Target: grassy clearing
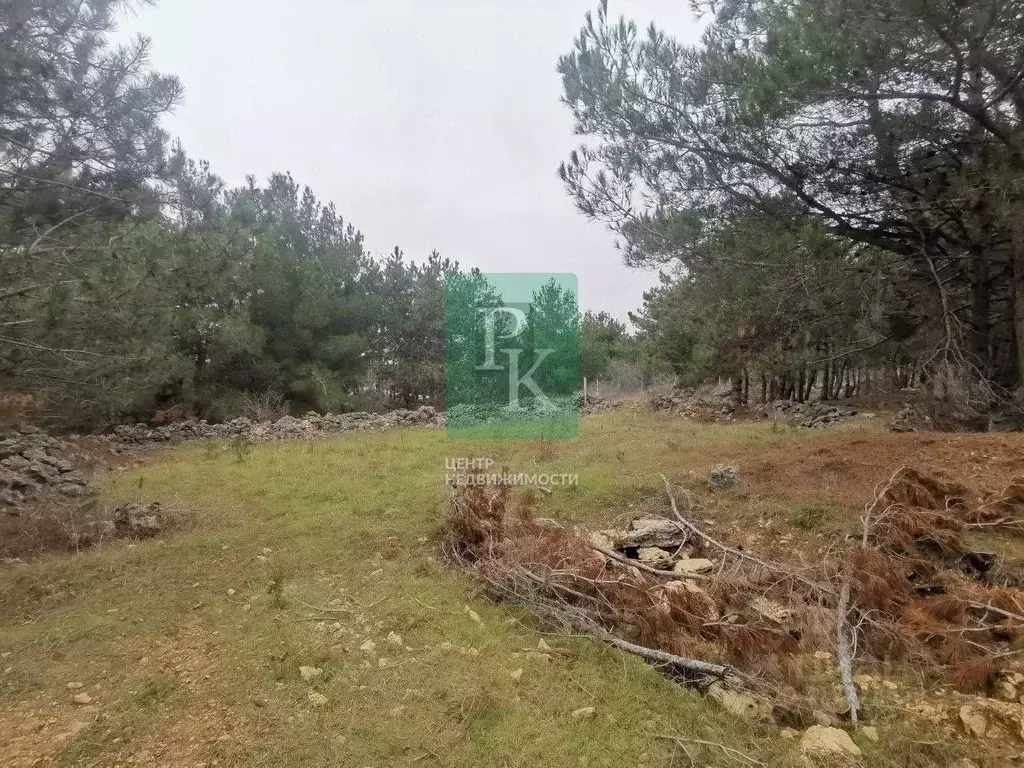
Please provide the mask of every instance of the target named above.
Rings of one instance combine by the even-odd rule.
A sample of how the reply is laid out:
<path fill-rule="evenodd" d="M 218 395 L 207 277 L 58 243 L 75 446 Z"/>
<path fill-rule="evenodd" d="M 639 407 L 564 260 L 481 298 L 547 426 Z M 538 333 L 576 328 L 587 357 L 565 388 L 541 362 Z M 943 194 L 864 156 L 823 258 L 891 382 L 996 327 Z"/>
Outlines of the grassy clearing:
<path fill-rule="evenodd" d="M 653 414 L 621 411 L 591 417 L 581 422 L 581 438 L 572 442 L 449 441 L 440 431 L 409 430 L 264 445 L 240 452 L 228 444 L 192 445 L 150 454 L 144 467 L 109 473 L 105 491 L 110 500 L 159 500 L 184 512 L 188 526 L 156 542 L 116 543 L 77 556 L 53 558 L 0 572 L 0 750 L 3 765 L 109 765 L 129 761 L 157 765 L 375 766 L 394 765 L 517 766 L 689 765 L 685 756 L 658 734 L 676 734 L 728 744 L 775 766 L 797 763 L 796 749 L 771 726 L 742 721 L 672 684 L 644 664 L 585 639 L 545 637 L 552 650 L 542 652 L 528 618 L 480 599 L 469 582 L 436 562 L 436 534 L 447 504 L 445 457 L 488 456 L 510 471 L 579 473 L 579 485 L 539 496 L 537 514 L 566 521 L 603 524 L 661 500 L 660 472 L 696 489 L 716 461 L 774 462 L 776 480 L 710 501 L 704 513 L 741 528 L 751 520 L 786 522 L 797 513 L 816 531 L 856 514 L 855 492 L 821 474 L 816 484 L 784 482 L 783 457 L 814 456 L 845 439 L 882 440 L 875 426 L 856 424 L 825 433 L 781 429 L 768 424 L 696 426 Z M 895 724 L 883 747 L 862 743 L 871 765 L 936 764 L 942 755 L 902 749 Z M 800 504 L 827 504 L 828 515 L 798 510 Z M 323 670 L 313 681 L 301 680 L 300 665 Z M 87 707 L 71 704 L 72 695 L 84 691 L 93 701 Z M 571 716 L 584 706 L 596 708 L 592 719 Z M 851 482 L 862 490 L 878 467 Z M 713 750 L 704 755 L 710 764 L 725 764 Z M 319 707 L 310 698 L 315 691 L 328 699 Z"/>

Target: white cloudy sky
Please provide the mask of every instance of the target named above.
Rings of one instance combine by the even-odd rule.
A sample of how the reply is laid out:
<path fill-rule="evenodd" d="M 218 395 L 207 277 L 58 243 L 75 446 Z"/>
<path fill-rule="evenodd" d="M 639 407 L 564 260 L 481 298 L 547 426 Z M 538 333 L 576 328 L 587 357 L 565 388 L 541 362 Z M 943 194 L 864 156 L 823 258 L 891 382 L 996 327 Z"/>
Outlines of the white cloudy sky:
<path fill-rule="evenodd" d="M 608 231 L 578 215 L 556 176 L 557 165 L 580 140 L 572 134 L 570 112 L 561 104 L 556 59 L 569 50 L 592 0 L 165 0 L 156 7 L 137 10 L 125 19 L 121 33 L 141 33 L 153 38 L 153 66 L 181 77 L 186 89 L 185 103 L 166 124 L 192 155 L 211 161 L 215 171 L 235 185 L 251 173 L 260 177 L 285 169 L 323 198 L 334 201 L 343 215 L 364 233 L 370 251 L 381 254 L 397 245 L 417 260 L 434 250 L 486 271 L 570 271 L 579 275 L 581 305 L 622 316 L 640 305 L 642 291 L 656 280 L 652 274 L 625 268 Z M 645 25 L 652 20 L 681 39 L 695 39 L 699 29 L 684 0 L 610 0 L 610 15 L 625 15 Z"/>

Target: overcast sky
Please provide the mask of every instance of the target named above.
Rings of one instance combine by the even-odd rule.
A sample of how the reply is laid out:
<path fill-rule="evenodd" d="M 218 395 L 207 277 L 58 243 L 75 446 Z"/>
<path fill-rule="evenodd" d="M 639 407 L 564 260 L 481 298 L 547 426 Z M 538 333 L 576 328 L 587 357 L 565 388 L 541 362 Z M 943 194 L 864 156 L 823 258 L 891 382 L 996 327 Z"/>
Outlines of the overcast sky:
<path fill-rule="evenodd" d="M 329 201 L 364 234 L 369 250 L 383 254 L 398 244 L 410 258 L 423 259 L 432 249 L 486 271 L 553 271 L 577 273 L 583 307 L 608 310 L 622 319 L 640 304 L 642 291 L 656 281 L 653 274 L 625 268 L 609 232 L 577 213 L 556 174 L 558 164 L 581 139 L 572 135 L 570 110 L 561 105 L 556 59 L 568 50 L 594 0 L 167 0 L 126 17 L 121 33 L 142 33 L 153 39 L 153 67 L 179 76 L 185 86 L 185 102 L 166 123 L 193 157 L 205 159 L 231 184 L 240 184 L 248 173 L 263 179 L 273 171 L 291 171 L 298 182 Z M 699 32 L 684 0 L 610 0 L 610 13 L 636 19 L 644 28 L 651 20 L 681 39 L 694 39 Z"/>

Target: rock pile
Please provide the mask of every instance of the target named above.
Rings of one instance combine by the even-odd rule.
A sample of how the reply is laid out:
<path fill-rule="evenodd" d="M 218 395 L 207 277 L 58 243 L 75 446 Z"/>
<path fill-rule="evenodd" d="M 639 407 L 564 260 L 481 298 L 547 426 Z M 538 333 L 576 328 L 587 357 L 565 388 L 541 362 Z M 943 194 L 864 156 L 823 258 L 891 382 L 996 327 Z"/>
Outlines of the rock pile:
<path fill-rule="evenodd" d="M 687 548 L 688 538 L 686 531 L 681 525 L 667 518 L 651 516 L 634 519 L 627 530 L 605 530 L 589 533 L 588 540 L 594 546 L 617 553 L 642 565 L 666 571 L 671 570 L 684 579 L 715 570 L 715 561 L 700 557 L 691 557 L 692 552 Z M 686 585 L 688 590 L 695 585 Z"/>
<path fill-rule="evenodd" d="M 907 404 L 886 423 L 890 431 L 899 432 L 926 431 L 932 428 L 931 418 L 911 405 Z"/>
<path fill-rule="evenodd" d="M 0 436 L 0 508 L 6 508 L 9 512 L 17 510 L 23 502 L 55 496 L 71 499 L 86 495 L 89 481 L 85 471 L 69 459 L 66 445 L 61 441 L 45 434 L 35 427 L 26 426 Z"/>
<path fill-rule="evenodd" d="M 826 403 L 801 403 L 790 400 L 777 400 L 764 404 L 751 405 L 742 409 L 735 408 L 728 400 L 730 393 L 711 395 L 677 390 L 670 393 L 659 393 L 651 396 L 649 403 L 653 410 L 666 411 L 690 420 L 702 422 L 729 421 L 748 413 L 753 418 L 796 421 L 803 428 L 823 428 L 856 416 L 859 412 L 852 407 Z"/>
<path fill-rule="evenodd" d="M 763 405 L 754 406 L 750 409 L 757 415 L 773 420 L 789 420 L 798 422 L 800 427 L 818 429 L 827 427 L 858 415 L 858 411 L 854 408 L 842 405 L 818 402 L 802 403 L 790 400 L 775 400 Z"/>
<path fill-rule="evenodd" d="M 821 429 L 852 418 L 858 415 L 858 411 L 852 407 L 819 403 L 809 408 L 800 424 L 802 428 Z"/>
<path fill-rule="evenodd" d="M 651 396 L 649 402 L 651 409 L 658 411 L 665 411 L 693 421 L 708 422 L 731 420 L 735 412 L 734 406 L 727 401 L 728 393 L 722 396 L 708 395 L 682 390 L 676 390 L 670 393 L 657 393 Z"/>
<path fill-rule="evenodd" d="M 103 437 L 108 440 L 136 444 L 160 442 L 173 442 L 241 436 L 253 441 L 263 442 L 286 438 L 303 437 L 339 432 L 362 431 L 380 431 L 403 426 L 442 426 L 445 418 L 431 406 L 422 406 L 414 410 L 397 410 L 381 414 L 358 412 L 338 414 L 319 414 L 311 411 L 301 418 L 287 415 L 275 421 L 256 422 L 244 417 L 221 423 L 211 424 L 204 420 L 190 419 L 170 424 L 155 426 L 140 423 L 115 427 L 112 434 Z"/>
<path fill-rule="evenodd" d="M 137 539 L 155 537 L 165 530 L 165 519 L 158 502 L 147 503 L 129 502 L 112 508 L 99 505 L 88 505 L 82 509 L 81 519 L 73 522 L 62 520 L 61 527 L 67 539 L 67 547 L 75 550 L 93 546 L 114 539 Z"/>

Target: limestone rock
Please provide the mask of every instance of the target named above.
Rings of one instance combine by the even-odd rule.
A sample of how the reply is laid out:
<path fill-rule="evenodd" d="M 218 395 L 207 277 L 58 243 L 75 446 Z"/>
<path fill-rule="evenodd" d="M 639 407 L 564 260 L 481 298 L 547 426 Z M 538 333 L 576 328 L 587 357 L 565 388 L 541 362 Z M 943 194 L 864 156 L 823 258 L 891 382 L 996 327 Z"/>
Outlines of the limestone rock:
<path fill-rule="evenodd" d="M 163 524 L 161 516 L 159 503 L 144 504 L 136 502 L 131 502 L 118 506 L 114 511 L 114 524 L 117 531 L 120 535 L 140 537 L 149 537 L 157 535 L 163 530 Z"/>
<path fill-rule="evenodd" d="M 845 731 L 834 727 L 815 725 L 805 731 L 799 742 L 800 749 L 806 754 L 838 754 L 859 757 L 862 753 L 860 749 Z"/>
<path fill-rule="evenodd" d="M 755 720 L 770 720 L 772 713 L 772 709 L 769 702 L 749 694 L 735 691 L 725 687 L 720 683 L 713 683 L 708 690 L 708 695 L 715 700 L 725 709 L 733 714 Z"/>
<path fill-rule="evenodd" d="M 959 711 L 959 717 L 967 733 L 977 738 L 981 738 L 985 736 L 988 725 L 985 716 L 980 712 L 975 711 L 968 705 L 963 705 Z"/>
<path fill-rule="evenodd" d="M 677 523 L 666 518 L 650 516 L 633 520 L 629 531 L 615 532 L 610 532 L 617 548 L 640 548 L 655 547 L 671 550 L 675 550 L 686 542 L 686 534 Z"/>
<path fill-rule="evenodd" d="M 714 561 L 702 558 L 691 558 L 678 561 L 673 567 L 674 572 L 682 575 L 693 574 L 700 574 L 712 571 L 715 567 Z"/>
<path fill-rule="evenodd" d="M 656 568 L 668 567 L 672 561 L 672 557 L 670 553 L 662 549 L 655 547 L 640 547 L 637 553 L 637 559 L 641 562 Z"/>
<path fill-rule="evenodd" d="M 793 616 L 793 611 L 774 601 L 763 597 L 755 597 L 750 604 L 751 608 L 767 620 L 778 624 L 782 624 Z"/>
<path fill-rule="evenodd" d="M 303 680 L 308 682 L 317 678 L 323 674 L 323 670 L 320 668 L 309 666 L 300 666 L 299 669 L 300 675 Z"/>
<path fill-rule="evenodd" d="M 709 489 L 712 491 L 718 491 L 727 490 L 736 487 L 739 482 L 740 473 L 738 468 L 732 465 L 718 464 L 713 467 L 710 474 L 709 483 Z"/>

